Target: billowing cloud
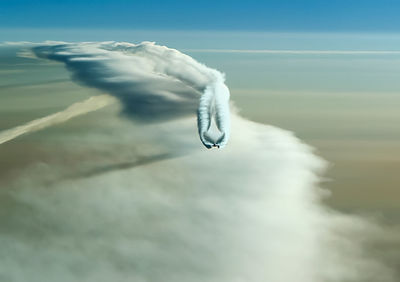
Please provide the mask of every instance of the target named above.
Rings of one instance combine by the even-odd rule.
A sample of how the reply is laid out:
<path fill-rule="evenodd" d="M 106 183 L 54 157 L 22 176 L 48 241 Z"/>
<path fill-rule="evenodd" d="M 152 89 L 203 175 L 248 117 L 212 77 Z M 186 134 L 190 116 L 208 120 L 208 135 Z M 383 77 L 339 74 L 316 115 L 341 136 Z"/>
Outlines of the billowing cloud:
<path fill-rule="evenodd" d="M 285 282 L 289 281 L 308 282 L 396 282 L 391 269 L 365 254 L 365 245 L 378 230 L 376 226 L 359 217 L 341 214 L 324 206 L 321 201 L 326 192 L 317 186 L 327 163 L 313 154 L 313 150 L 287 131 L 245 120 L 233 111 L 230 144 L 223 150 L 207 151 L 200 147 L 196 138 L 195 117 L 187 113 L 196 111 L 199 98 L 215 90 L 226 91 L 221 84 L 198 83 L 207 80 L 207 75 L 188 69 L 172 69 L 180 79 L 160 78 L 151 72 L 141 71 L 127 63 L 129 45 L 113 43 L 82 44 L 84 56 L 79 55 L 80 44 L 65 45 L 69 47 L 43 46 L 35 50 L 45 57 L 60 56 L 57 60 L 71 60 L 66 65 L 73 71 L 75 78 L 86 84 L 109 92 L 120 99 L 127 113 L 142 120 L 155 119 L 165 122 L 132 122 L 121 118 L 113 112 L 103 113 L 101 120 L 93 121 L 89 131 L 59 136 L 58 146 L 73 162 L 66 165 L 61 159 L 52 163 L 39 163 L 27 168 L 0 190 L 0 216 L 2 230 L 0 234 L 0 281 L 74 281 L 197 282 L 201 281 L 220 282 Z M 214 121 L 204 122 L 207 127 L 210 123 L 223 131 L 225 126 L 218 115 L 227 114 L 222 106 L 216 112 L 208 111 L 210 100 L 200 101 L 199 115 L 210 113 L 215 117 Z M 140 96 L 131 95 L 130 87 L 137 89 L 141 86 L 144 94 L 156 97 L 151 102 Z M 146 50 L 141 67 L 154 68 Z M 140 104 L 151 112 L 134 110 Z M 140 50 L 132 57 L 140 63 Z M 134 105 L 129 94 L 140 103 Z M 166 93 L 161 93 L 161 85 L 165 86 Z M 79 139 L 79 149 L 75 148 Z"/>
<path fill-rule="evenodd" d="M 325 163 L 312 154 L 312 149 L 303 144 L 290 133 L 279 129 L 250 122 L 233 115 L 232 139 L 228 147 L 220 151 L 204 151 L 192 137 L 196 132 L 193 128 L 194 118 L 176 120 L 161 124 L 133 124 L 115 117 L 109 117 L 110 125 L 94 124 L 89 132 L 62 138 L 61 150 L 77 161 L 73 165 L 55 164 L 38 164 L 22 172 L 10 187 L 1 190 L 0 199 L 0 213 L 3 230 L 0 234 L 0 255 L 1 274 L 5 281 L 126 281 L 164 281 L 168 282 L 227 281 L 325 282 L 338 281 L 391 281 L 390 270 L 363 253 L 363 246 L 374 227 L 360 218 L 342 215 L 326 208 L 320 203 L 323 192 L 316 186 Z M 181 148 L 191 148 L 191 153 L 183 156 L 175 155 L 177 139 Z M 80 144 L 80 152 L 75 151 L 76 137 Z M 90 152 L 87 156 L 81 155 L 84 148 Z"/>
<path fill-rule="evenodd" d="M 140 44 L 104 42 L 102 43 L 66 43 L 62 44 L 58 43 L 37 46 L 32 49 L 37 56 L 63 62 L 68 69 L 72 71 L 74 79 L 91 87 L 95 87 L 115 96 L 122 101 L 126 114 L 142 120 L 163 121 L 167 119 L 180 117 L 198 112 L 198 129 L 201 141 L 208 149 L 214 146 L 223 147 L 228 142 L 230 125 L 229 118 L 229 91 L 224 82 L 223 74 L 196 61 L 192 58 L 176 50 L 157 45 L 151 42 L 144 42 Z"/>

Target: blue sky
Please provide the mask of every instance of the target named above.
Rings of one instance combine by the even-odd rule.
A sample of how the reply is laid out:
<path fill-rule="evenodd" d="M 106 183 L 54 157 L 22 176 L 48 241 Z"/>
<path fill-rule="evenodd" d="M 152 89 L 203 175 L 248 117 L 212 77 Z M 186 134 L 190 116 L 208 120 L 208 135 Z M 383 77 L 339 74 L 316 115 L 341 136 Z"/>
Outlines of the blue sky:
<path fill-rule="evenodd" d="M 57 1 L 51 0 L 32 1 L 22 0 L 2 0 L 0 6 L 0 28 L 85 28 L 138 29 L 175 30 L 228 30 L 318 32 L 332 31 L 337 32 L 400 32 L 400 1 L 388 0 L 325 0 L 305 0 L 239 1 L 233 0 L 211 1 L 207 0 L 199 1 L 157 1 L 153 0 L 139 1 L 130 1 L 116 0 L 112 1 L 64 0 Z"/>

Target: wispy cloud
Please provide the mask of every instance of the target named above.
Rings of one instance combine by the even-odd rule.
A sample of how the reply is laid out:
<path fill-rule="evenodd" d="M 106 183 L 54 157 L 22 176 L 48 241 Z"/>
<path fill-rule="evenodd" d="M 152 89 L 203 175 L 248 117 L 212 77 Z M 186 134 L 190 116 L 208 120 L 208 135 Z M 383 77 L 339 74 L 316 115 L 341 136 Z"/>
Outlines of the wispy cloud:
<path fill-rule="evenodd" d="M 400 55 L 400 50 L 277 50 L 263 49 L 259 50 L 255 49 L 186 49 L 185 52 L 200 53 L 237 53 L 260 54 L 277 54 L 310 55 Z"/>
<path fill-rule="evenodd" d="M 75 117 L 95 111 L 100 109 L 115 102 L 115 98 L 108 95 L 101 95 L 97 96 L 94 96 L 82 102 L 75 103 L 64 110 L 45 117 L 34 120 L 22 125 L 6 130 L 0 132 L 0 144 L 10 141 L 22 135 L 38 131 L 51 126 L 65 122 Z"/>

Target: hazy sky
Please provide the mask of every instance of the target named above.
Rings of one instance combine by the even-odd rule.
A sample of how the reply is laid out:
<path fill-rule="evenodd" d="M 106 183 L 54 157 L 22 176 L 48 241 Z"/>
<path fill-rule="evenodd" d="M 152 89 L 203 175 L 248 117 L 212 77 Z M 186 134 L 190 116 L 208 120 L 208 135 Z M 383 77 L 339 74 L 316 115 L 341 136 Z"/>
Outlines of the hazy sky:
<path fill-rule="evenodd" d="M 75 27 L 98 28 L 151 29 L 244 30 L 293 31 L 373 31 L 396 32 L 400 30 L 400 21 L 399 15 L 400 2 L 392 0 L 340 0 L 326 1 L 312 0 L 304 1 L 300 0 L 244 1 L 230 0 L 212 1 L 208 0 L 202 1 L 128 1 L 124 0 L 110 1 L 66 0 L 60 1 L 44 0 L 40 1 L 24 0 L 2 0 L 0 14 L 0 24 L 1 28 L 20 27 L 47 27 L 70 28 Z"/>

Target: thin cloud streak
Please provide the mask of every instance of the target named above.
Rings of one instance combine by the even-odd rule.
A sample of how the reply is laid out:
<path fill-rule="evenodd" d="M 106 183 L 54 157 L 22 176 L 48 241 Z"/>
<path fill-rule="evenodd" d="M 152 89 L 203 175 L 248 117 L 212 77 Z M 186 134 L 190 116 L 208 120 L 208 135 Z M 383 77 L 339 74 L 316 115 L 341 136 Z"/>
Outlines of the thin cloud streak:
<path fill-rule="evenodd" d="M 73 118 L 87 113 L 98 110 L 102 108 L 115 102 L 116 101 L 113 97 L 106 95 L 102 95 L 98 96 L 94 96 L 82 102 L 75 103 L 64 110 L 48 116 L 31 121 L 23 125 L 19 126 L 6 130 L 0 132 L 0 144 L 10 141 L 22 135 L 38 131 L 54 125 L 62 123 L 69 120 Z"/>
<path fill-rule="evenodd" d="M 261 54 L 282 54 L 305 55 L 400 55 L 400 50 L 273 50 L 265 49 L 261 50 L 251 49 L 186 49 L 185 52 L 202 53 L 238 53 Z"/>

